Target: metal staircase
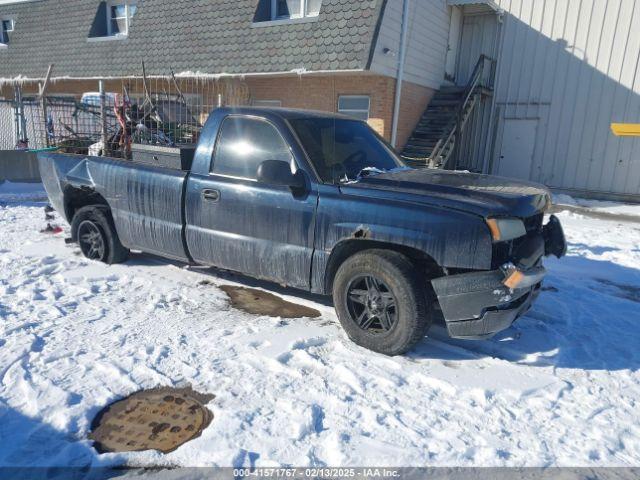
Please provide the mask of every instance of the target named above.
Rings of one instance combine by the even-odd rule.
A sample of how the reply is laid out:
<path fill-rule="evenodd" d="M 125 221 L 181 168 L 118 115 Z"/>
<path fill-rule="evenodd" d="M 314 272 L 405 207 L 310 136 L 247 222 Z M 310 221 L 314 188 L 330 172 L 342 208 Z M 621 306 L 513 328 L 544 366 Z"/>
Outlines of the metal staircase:
<path fill-rule="evenodd" d="M 483 55 L 479 58 L 468 83 L 465 87 L 457 87 L 445 86 L 436 93 L 427 108 L 402 152 L 402 157 L 408 165 L 418 168 L 455 168 L 457 149 L 461 141 L 470 118 L 484 97 L 492 95 L 492 87 L 495 70 L 495 61 Z M 491 69 L 488 82 L 485 82 L 487 64 Z"/>

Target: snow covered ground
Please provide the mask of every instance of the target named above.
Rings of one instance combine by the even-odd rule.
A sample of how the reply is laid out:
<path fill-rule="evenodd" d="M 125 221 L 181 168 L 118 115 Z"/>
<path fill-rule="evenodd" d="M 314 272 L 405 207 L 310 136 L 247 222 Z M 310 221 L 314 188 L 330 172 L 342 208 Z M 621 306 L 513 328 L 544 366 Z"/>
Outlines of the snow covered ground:
<path fill-rule="evenodd" d="M 555 205 L 574 206 L 580 207 L 588 211 L 598 213 L 603 213 L 621 216 L 640 217 L 640 205 L 636 204 L 626 204 L 617 202 L 574 198 L 565 194 L 557 194 L 553 196 L 553 202 Z"/>
<path fill-rule="evenodd" d="M 528 315 L 494 340 L 476 343 L 449 340 L 442 328 L 436 326 L 414 352 L 404 357 L 388 358 L 352 345 L 340 328 L 332 308 L 324 299 L 216 271 L 191 269 L 145 255 L 134 255 L 126 264 L 108 267 L 83 259 L 76 246 L 64 245 L 64 234 L 52 236 L 38 233 L 44 227 L 42 203 L 31 202 L 27 193 L 0 194 L 0 465 L 50 465 L 319 466 L 614 466 L 640 466 L 640 223 L 597 220 L 568 211 L 560 214 L 571 247 L 567 259 L 547 261 L 550 272 L 543 294 Z M 185 384 L 217 397 L 208 405 L 216 417 L 201 437 L 164 456 L 154 452 L 98 455 L 86 439 L 92 418 L 105 404 L 143 388 Z M 254 316 L 231 309 L 219 284 L 238 284 L 267 289 L 283 298 L 321 310 L 322 318 L 289 320 Z"/>

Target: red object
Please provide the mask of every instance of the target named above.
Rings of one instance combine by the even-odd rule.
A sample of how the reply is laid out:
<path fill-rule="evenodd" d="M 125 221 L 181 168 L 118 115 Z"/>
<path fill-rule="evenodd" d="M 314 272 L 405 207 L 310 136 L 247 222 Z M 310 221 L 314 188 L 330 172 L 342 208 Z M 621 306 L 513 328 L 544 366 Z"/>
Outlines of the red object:
<path fill-rule="evenodd" d="M 58 234 L 63 232 L 63 228 L 59 226 L 52 226 L 51 224 L 47 224 L 47 226 L 45 229 L 41 230 L 41 234 L 42 233 Z"/>

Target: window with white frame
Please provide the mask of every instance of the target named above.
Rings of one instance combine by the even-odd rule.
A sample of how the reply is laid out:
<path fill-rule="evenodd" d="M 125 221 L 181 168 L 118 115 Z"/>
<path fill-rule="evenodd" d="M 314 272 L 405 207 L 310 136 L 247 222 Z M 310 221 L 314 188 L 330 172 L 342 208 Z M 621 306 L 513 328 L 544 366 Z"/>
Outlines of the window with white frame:
<path fill-rule="evenodd" d="M 8 35 L 9 32 L 13 32 L 15 24 L 13 19 L 2 18 L 0 24 L 0 45 L 6 46 L 9 40 Z"/>
<path fill-rule="evenodd" d="M 341 95 L 338 99 L 338 112 L 351 117 L 366 121 L 369 119 L 370 105 L 370 97 L 366 95 Z"/>
<path fill-rule="evenodd" d="M 137 6 L 135 2 L 114 1 L 108 4 L 107 21 L 107 32 L 109 36 L 128 36 L 133 18 L 137 10 Z"/>
<path fill-rule="evenodd" d="M 314 17 L 318 16 L 321 8 L 322 0 L 271 0 L 272 20 L 285 19 L 291 19 L 309 17 Z"/>
<path fill-rule="evenodd" d="M 6 33 L 11 32 L 13 32 L 15 27 L 15 23 L 13 19 L 3 19 L 2 22 L 2 31 Z"/>

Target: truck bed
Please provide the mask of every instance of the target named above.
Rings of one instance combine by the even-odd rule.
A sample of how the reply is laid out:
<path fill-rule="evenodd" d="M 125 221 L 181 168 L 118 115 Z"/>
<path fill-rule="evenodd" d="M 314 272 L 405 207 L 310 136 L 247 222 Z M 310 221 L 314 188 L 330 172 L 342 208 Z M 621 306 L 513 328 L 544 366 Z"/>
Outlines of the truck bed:
<path fill-rule="evenodd" d="M 72 198 L 93 193 L 110 207 L 118 236 L 125 247 L 136 250 L 141 250 L 184 261 L 189 260 L 184 239 L 184 187 L 189 172 L 161 167 L 152 166 L 114 158 L 44 152 L 37 155 L 43 182 L 54 208 L 70 222 L 74 209 Z"/>

